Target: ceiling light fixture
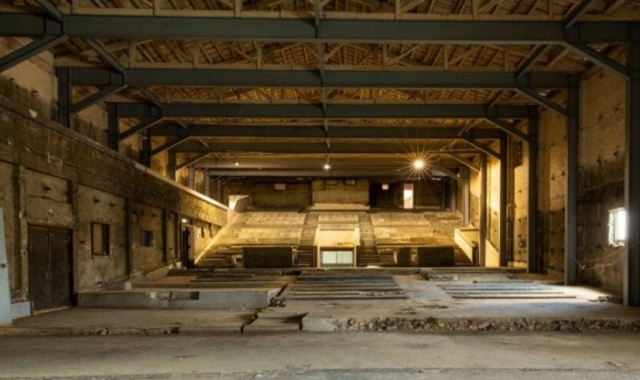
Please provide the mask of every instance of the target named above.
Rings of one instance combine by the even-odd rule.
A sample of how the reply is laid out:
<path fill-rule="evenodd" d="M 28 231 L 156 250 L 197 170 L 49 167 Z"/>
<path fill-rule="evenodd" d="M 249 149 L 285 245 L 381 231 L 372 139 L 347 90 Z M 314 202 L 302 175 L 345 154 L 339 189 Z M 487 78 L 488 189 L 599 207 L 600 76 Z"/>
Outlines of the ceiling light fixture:
<path fill-rule="evenodd" d="M 425 167 L 425 163 L 423 160 L 419 159 L 418 159 L 413 162 L 413 166 L 416 170 L 420 170 L 424 168 Z"/>

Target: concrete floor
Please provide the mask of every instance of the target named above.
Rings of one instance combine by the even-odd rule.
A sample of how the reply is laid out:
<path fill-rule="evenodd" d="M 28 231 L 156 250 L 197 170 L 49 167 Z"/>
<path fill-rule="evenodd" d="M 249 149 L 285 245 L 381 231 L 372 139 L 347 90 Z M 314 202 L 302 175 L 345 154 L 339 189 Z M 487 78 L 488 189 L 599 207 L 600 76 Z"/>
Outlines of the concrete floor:
<path fill-rule="evenodd" d="M 632 321 L 640 320 L 640 308 L 630 308 L 608 302 L 592 302 L 605 294 L 596 290 L 580 287 L 557 286 L 558 290 L 575 296 L 575 299 L 544 300 L 460 300 L 452 298 L 432 281 L 427 281 L 418 275 L 393 276 L 396 282 L 409 297 L 405 300 L 367 300 L 287 301 L 284 307 L 273 309 L 279 312 L 307 316 L 308 325 L 303 326 L 303 331 L 324 330 L 325 322 L 345 325 L 350 318 L 365 323 L 376 318 L 384 319 L 389 318 L 457 320 L 503 318 L 548 318 L 561 320 L 576 319 L 614 319 Z M 230 332 L 240 332 L 242 328 L 259 311 L 250 309 L 204 310 L 141 310 L 73 308 L 16 320 L 12 327 L 0 327 L 0 336 L 31 335 L 126 335 L 196 334 Z M 310 320 L 322 322 L 320 328 L 315 327 L 318 323 L 312 324 Z M 288 326 L 287 331 L 298 331 Z"/>
<path fill-rule="evenodd" d="M 0 379 L 208 379 L 212 378 L 229 379 L 458 379 L 640 379 L 640 333 L 631 332 L 585 333 L 482 333 L 408 334 L 396 332 L 378 333 L 373 332 L 359 333 L 352 332 L 338 335 L 311 333 L 303 335 L 247 335 L 229 334 L 205 337 L 185 336 L 130 337 L 123 336 L 89 337 L 7 337 L 0 339 Z"/>

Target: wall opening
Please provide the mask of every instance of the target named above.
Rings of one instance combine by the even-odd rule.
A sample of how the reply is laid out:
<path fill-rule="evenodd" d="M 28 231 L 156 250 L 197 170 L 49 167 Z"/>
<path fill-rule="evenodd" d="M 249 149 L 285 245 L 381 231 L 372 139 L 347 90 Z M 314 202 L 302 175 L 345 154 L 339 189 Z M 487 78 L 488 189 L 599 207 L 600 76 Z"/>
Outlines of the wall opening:
<path fill-rule="evenodd" d="M 608 240 L 610 245 L 616 247 L 624 246 L 625 244 L 627 232 L 627 227 L 626 212 L 624 208 L 618 208 L 609 211 L 609 236 Z"/>

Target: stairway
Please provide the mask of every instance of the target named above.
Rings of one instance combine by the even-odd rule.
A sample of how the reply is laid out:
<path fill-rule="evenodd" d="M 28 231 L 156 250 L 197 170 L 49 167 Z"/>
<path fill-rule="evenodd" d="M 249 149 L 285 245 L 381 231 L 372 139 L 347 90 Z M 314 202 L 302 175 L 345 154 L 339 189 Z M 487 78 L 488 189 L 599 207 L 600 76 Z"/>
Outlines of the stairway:
<path fill-rule="evenodd" d="M 245 226 L 248 216 L 244 214 L 237 214 L 231 223 L 220 231 L 213 246 L 200 258 L 196 264 L 196 268 L 208 269 L 225 268 L 234 268 L 233 255 L 242 255 L 242 248 L 235 245 L 241 230 Z"/>
<path fill-rule="evenodd" d="M 454 258 L 456 267 L 473 266 L 472 262 L 469 258 L 458 246 L 454 244 Z"/>
<path fill-rule="evenodd" d="M 294 267 L 313 267 L 314 263 L 315 242 L 315 238 L 318 222 L 319 215 L 317 214 L 310 213 L 306 215 L 305 221 L 297 251 L 296 259 L 294 263 Z"/>
<path fill-rule="evenodd" d="M 393 255 L 381 255 L 378 253 L 375 235 L 371 219 L 369 214 L 363 214 L 359 216 L 360 236 L 360 247 L 358 247 L 357 258 L 357 266 L 361 267 L 365 267 L 369 265 L 382 266 L 395 266 L 395 261 Z"/>

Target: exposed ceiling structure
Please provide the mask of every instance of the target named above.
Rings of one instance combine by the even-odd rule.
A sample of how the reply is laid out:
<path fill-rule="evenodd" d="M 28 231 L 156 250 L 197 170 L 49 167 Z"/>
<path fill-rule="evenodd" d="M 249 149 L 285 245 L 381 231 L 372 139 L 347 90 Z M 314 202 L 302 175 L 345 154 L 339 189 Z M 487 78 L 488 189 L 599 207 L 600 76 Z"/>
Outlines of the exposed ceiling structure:
<path fill-rule="evenodd" d="M 109 100 L 112 147 L 138 133 L 145 135 L 149 157 L 170 150 L 179 154 L 179 168 L 192 164 L 230 175 L 314 175 L 323 175 L 322 164 L 331 159 L 333 175 L 355 176 L 392 175 L 395 168 L 420 156 L 443 168 L 439 175 L 455 167 L 475 168 L 469 159 L 480 153 L 499 158 L 505 154 L 492 144 L 508 135 L 525 142 L 529 140 L 528 120 L 537 115 L 538 106 L 567 116 L 566 90 L 575 83 L 575 74 L 585 72 L 595 65 L 627 76 L 622 60 L 633 21 L 640 21 L 640 0 L 386 0 L 67 0 L 15 1 L 1 9 L 0 35 L 35 38 L 31 48 L 23 54 L 50 49 L 54 54 L 61 88 L 60 121 L 68 125 L 73 115 L 99 100 Z M 0 69 L 9 63 L 0 60 Z"/>

